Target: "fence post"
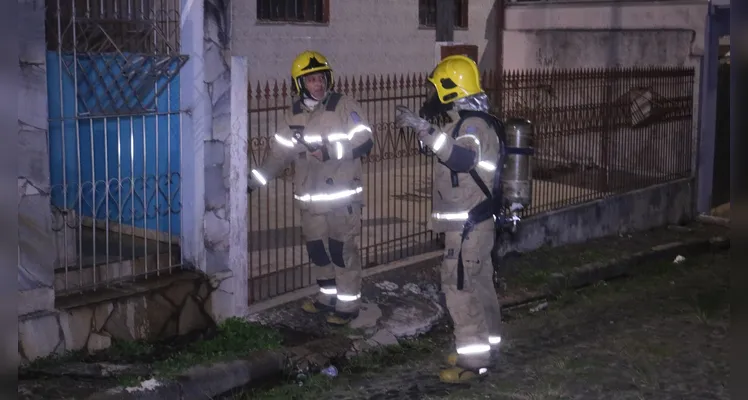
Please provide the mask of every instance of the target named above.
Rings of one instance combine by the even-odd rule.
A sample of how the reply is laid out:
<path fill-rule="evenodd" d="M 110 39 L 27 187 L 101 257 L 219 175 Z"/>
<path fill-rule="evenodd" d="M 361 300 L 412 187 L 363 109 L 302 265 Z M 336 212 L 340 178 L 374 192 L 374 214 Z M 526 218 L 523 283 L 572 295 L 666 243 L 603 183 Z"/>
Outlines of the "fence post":
<path fill-rule="evenodd" d="M 203 37 L 203 12 L 189 0 L 180 0 L 181 32 L 181 53 L 189 57 L 181 72 L 180 87 L 180 106 L 184 112 L 181 118 L 181 158 L 180 173 L 181 183 L 180 187 L 182 207 L 181 214 L 181 231 L 180 244 L 183 264 L 203 270 L 205 264 L 205 246 L 203 238 L 203 221 L 205 206 L 204 194 L 205 190 L 203 150 L 209 124 L 209 105 L 205 80 Z"/>

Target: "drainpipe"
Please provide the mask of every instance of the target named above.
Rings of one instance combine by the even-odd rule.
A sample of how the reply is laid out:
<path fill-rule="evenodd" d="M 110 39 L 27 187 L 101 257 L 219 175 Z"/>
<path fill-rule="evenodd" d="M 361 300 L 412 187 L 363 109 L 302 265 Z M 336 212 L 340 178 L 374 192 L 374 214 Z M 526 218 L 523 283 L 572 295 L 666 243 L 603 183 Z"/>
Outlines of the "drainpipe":
<path fill-rule="evenodd" d="M 505 26 L 505 14 L 506 0 L 495 0 L 495 22 L 496 30 L 495 37 L 496 45 L 495 49 L 496 53 L 495 58 L 495 82 L 497 93 L 494 105 L 500 118 L 505 118 L 504 114 L 503 105 L 503 41 Z"/>

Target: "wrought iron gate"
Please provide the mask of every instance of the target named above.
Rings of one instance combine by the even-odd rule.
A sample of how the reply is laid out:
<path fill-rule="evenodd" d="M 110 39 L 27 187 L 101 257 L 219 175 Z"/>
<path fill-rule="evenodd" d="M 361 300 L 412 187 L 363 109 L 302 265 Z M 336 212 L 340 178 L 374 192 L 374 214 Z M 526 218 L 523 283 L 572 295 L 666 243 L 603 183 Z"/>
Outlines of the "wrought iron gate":
<path fill-rule="evenodd" d="M 180 231 L 180 106 L 178 73 L 188 58 L 179 54 L 179 0 L 47 0 L 46 28 L 51 192 L 58 260 L 55 276 L 55 289 L 60 293 L 89 289 L 136 277 L 169 271 L 179 264 L 178 238 Z"/>

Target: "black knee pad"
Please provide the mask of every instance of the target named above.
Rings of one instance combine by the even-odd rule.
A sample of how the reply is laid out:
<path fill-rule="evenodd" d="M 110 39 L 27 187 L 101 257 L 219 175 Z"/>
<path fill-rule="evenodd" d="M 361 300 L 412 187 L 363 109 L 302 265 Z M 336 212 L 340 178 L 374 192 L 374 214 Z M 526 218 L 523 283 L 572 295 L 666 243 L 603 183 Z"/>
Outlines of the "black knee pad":
<path fill-rule="evenodd" d="M 326 266 L 330 264 L 330 259 L 325 249 L 324 242 L 321 240 L 314 240 L 306 243 L 307 252 L 310 259 L 312 263 L 318 266 Z"/>
<path fill-rule="evenodd" d="M 345 263 L 344 259 L 343 254 L 344 243 L 335 239 L 329 238 L 329 243 L 330 255 L 332 263 L 339 267 L 345 267 Z"/>

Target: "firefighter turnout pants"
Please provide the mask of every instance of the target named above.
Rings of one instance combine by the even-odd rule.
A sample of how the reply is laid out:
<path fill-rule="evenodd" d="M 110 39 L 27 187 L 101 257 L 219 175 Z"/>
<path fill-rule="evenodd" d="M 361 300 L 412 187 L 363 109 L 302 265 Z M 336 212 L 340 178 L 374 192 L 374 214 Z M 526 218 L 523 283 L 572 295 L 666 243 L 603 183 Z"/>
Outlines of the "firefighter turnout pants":
<path fill-rule="evenodd" d="M 358 313 L 361 295 L 361 263 L 360 259 L 361 211 L 361 206 L 356 205 L 342 207 L 323 214 L 313 214 L 307 211 L 301 211 L 302 229 L 305 238 L 308 255 L 316 270 L 315 274 L 320 291 L 317 298 L 318 302 L 326 306 L 334 306 L 336 314 L 341 316 L 354 315 Z"/>
<path fill-rule="evenodd" d="M 441 267 L 442 290 L 445 294 L 447 307 L 453 321 L 456 350 L 458 355 L 457 364 L 465 368 L 481 368 L 490 366 L 490 348 L 497 346 L 501 339 L 501 314 L 499 301 L 493 283 L 493 267 L 491 259 L 491 252 L 495 239 L 494 229 L 489 229 L 483 224 L 489 224 L 494 227 L 491 219 L 480 224 L 462 240 L 462 231 L 445 231 L 445 254 Z M 458 258 L 462 251 L 463 271 L 458 271 Z M 462 288 L 458 284 L 458 280 L 462 280 Z"/>

